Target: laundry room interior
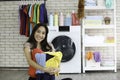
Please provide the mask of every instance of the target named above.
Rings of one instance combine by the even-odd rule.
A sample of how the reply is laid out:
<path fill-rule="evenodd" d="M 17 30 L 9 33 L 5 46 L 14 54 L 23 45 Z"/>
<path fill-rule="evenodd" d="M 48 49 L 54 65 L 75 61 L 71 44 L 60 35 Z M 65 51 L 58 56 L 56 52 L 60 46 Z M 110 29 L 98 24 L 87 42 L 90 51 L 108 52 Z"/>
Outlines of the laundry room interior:
<path fill-rule="evenodd" d="M 120 5 L 119 7 L 120 1 L 118 0 L 1 0 L 0 3 L 0 70 L 1 74 L 0 75 L 0 79 L 5 80 L 28 80 L 29 75 L 28 74 L 28 68 L 29 66 L 24 53 L 24 45 L 25 43 L 28 39 L 31 34 L 33 28 L 36 24 L 40 23 L 39 18 L 44 18 L 43 21 L 45 21 L 49 31 L 47 38 L 48 42 L 53 44 L 53 45 L 56 50 L 58 49 L 62 52 L 63 56 L 60 65 L 60 69 L 59 76 L 56 77 L 56 80 L 61 80 L 64 78 L 70 78 L 73 80 L 109 80 L 118 80 L 120 77 L 120 41 L 120 13 L 119 15 L 120 9 Z M 43 4 L 44 2 L 44 6 L 47 10 L 42 13 L 37 13 L 39 12 L 41 8 L 36 8 Z M 42 14 L 44 16 L 39 16 Z M 31 21 L 32 18 L 32 23 Z"/>

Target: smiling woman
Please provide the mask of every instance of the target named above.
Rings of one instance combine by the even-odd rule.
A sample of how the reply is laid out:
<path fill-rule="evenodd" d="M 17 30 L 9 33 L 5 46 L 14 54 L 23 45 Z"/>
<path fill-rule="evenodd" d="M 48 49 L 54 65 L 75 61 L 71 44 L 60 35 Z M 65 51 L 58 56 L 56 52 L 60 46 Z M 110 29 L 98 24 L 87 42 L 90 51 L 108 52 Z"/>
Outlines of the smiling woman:
<path fill-rule="evenodd" d="M 35 25 L 29 38 L 25 44 L 24 47 L 24 52 L 29 65 L 29 69 L 28 74 L 30 75 L 29 80 L 35 80 L 39 78 L 39 79 L 50 80 L 55 80 L 55 73 L 58 73 L 60 71 L 59 68 L 48 67 L 47 68 L 45 64 L 47 60 L 49 60 L 52 56 L 45 54 L 43 53 L 46 52 L 53 52 L 54 50 L 54 49 L 51 44 L 48 44 L 47 39 L 48 32 L 48 28 L 46 24 L 38 23 L 40 24 L 37 24 Z M 39 64 L 36 62 L 37 60 L 39 63 Z M 37 49 L 37 53 L 36 51 Z M 40 55 L 37 55 L 38 54 Z"/>

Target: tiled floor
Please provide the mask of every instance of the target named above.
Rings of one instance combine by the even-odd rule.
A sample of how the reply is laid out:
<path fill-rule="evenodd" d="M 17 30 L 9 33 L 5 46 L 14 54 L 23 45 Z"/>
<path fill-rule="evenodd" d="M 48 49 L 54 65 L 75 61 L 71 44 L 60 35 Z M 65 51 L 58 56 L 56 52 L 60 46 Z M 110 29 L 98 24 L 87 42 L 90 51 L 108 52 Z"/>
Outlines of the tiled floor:
<path fill-rule="evenodd" d="M 120 80 L 120 70 L 119 70 L 115 73 L 112 71 L 108 71 L 104 72 L 106 71 L 94 72 L 89 72 L 78 74 L 60 74 L 60 76 L 55 78 L 57 79 L 55 80 L 61 80 L 63 78 L 69 77 L 73 79 L 74 80 Z M 28 80 L 28 78 L 27 71 L 25 70 L 0 70 L 0 80 Z"/>

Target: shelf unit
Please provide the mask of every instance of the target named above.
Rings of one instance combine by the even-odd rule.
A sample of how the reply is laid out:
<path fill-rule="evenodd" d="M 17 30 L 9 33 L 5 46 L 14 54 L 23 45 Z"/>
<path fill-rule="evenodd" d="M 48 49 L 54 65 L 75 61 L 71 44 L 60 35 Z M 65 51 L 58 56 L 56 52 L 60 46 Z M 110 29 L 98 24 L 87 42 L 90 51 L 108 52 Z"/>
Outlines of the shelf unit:
<path fill-rule="evenodd" d="M 116 0 L 113 0 L 113 4 L 114 3 L 112 8 L 106 8 L 104 4 L 104 6 L 85 6 L 85 15 L 88 16 L 89 14 L 86 14 L 87 10 L 88 12 L 89 13 L 97 12 L 102 12 L 106 11 L 104 12 L 108 14 L 110 13 L 113 14 L 109 17 L 112 17 L 111 23 L 107 25 L 102 21 L 102 24 L 100 25 L 86 25 L 85 21 L 85 17 L 83 20 L 82 29 L 82 61 L 83 73 L 85 73 L 87 71 L 98 71 L 111 70 L 115 72 L 117 72 L 117 66 L 116 62 L 117 64 L 116 53 Z M 100 52 L 100 57 L 102 57 L 100 62 L 98 63 L 94 61 L 94 64 L 90 65 L 92 64 L 90 63 L 93 62 L 94 58 L 93 56 L 92 61 L 87 60 L 86 56 L 88 51 L 93 51 L 91 52 L 98 51 Z M 93 40 L 93 43 L 91 40 L 91 43 L 85 40 L 90 38 L 86 38 L 86 33 L 87 35 L 91 35 L 95 34 L 93 35 L 98 36 L 101 34 L 103 37 L 104 35 L 104 41 L 103 43 L 99 42 Z M 105 42 L 105 36 L 109 34 L 112 34 L 112 36 L 114 40 L 115 41 L 110 43 Z M 114 64 L 110 65 L 107 65 L 107 63 L 110 63 L 110 62 Z M 104 16 L 104 14 L 103 12 L 100 16 Z M 107 62 L 108 56 L 109 58 L 108 62 Z M 98 13 L 97 16 L 99 16 L 99 15 Z M 105 62 L 106 60 L 106 64 Z M 104 62 L 104 66 L 103 64 Z M 92 32 L 94 33 L 91 33 Z M 103 32 L 105 33 L 102 33 Z"/>

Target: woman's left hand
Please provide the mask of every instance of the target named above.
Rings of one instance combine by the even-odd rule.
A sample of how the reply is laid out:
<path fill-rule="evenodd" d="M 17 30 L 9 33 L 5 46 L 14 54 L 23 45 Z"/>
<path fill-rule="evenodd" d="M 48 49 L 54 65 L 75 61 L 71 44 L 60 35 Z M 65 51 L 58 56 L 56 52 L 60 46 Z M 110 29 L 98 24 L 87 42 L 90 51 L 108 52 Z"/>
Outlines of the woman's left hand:
<path fill-rule="evenodd" d="M 60 68 L 54 68 L 53 72 L 54 70 L 54 74 L 58 73 L 60 70 Z"/>
<path fill-rule="evenodd" d="M 59 73 L 60 69 L 61 68 L 52 68 L 51 71 L 50 75 L 52 75 L 58 73 Z"/>

